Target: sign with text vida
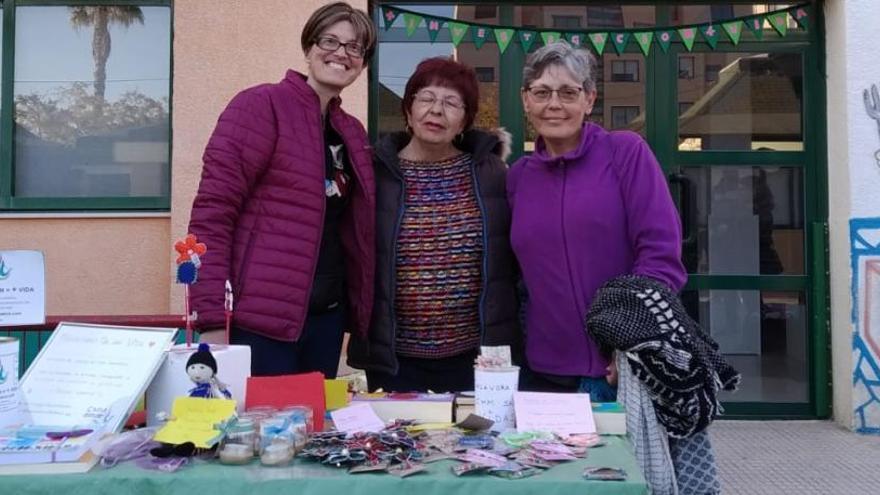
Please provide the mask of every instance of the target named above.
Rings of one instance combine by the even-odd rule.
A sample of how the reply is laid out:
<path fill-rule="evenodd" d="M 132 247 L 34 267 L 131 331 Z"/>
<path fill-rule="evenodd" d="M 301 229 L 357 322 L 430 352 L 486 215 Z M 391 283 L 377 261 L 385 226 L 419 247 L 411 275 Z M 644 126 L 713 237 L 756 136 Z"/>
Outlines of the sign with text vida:
<path fill-rule="evenodd" d="M 7 326 L 41 324 L 45 323 L 45 266 L 43 253 L 39 251 L 27 250 L 8 250 L 0 252 L 0 327 Z"/>

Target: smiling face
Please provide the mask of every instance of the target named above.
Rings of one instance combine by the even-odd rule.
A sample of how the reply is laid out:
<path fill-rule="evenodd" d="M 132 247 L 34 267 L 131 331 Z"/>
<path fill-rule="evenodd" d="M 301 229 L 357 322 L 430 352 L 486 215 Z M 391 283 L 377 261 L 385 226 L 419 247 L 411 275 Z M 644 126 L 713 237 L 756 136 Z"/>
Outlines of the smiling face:
<path fill-rule="evenodd" d="M 347 44 L 361 44 L 350 21 L 341 21 L 329 27 L 320 34 L 306 54 L 306 62 L 308 66 L 308 78 L 311 83 L 317 85 L 321 92 L 332 94 L 338 94 L 358 77 L 364 68 L 364 56 L 354 56 L 347 52 L 348 48 Z M 331 51 L 321 48 L 321 38 L 333 38 L 338 42 L 344 44 Z"/>
<path fill-rule="evenodd" d="M 451 143 L 457 135 L 464 130 L 465 114 L 465 107 L 461 94 L 455 89 L 435 85 L 431 85 L 422 88 L 416 93 L 407 115 L 407 121 L 412 130 L 413 138 L 432 145 L 445 144 Z"/>
<path fill-rule="evenodd" d="M 583 86 L 581 81 L 576 80 L 568 69 L 559 65 L 550 65 L 543 72 L 540 77 L 532 82 L 529 87 L 522 91 L 522 99 L 524 108 L 529 120 L 539 135 L 548 141 L 564 141 L 578 138 L 585 117 L 591 113 L 596 96 L 596 92 L 582 90 Z M 530 92 L 539 89 L 552 90 L 549 100 L 541 101 Z M 560 97 L 560 91 L 577 91 L 578 95 L 572 102 L 563 101 Z"/>
<path fill-rule="evenodd" d="M 187 367 L 187 373 L 188 375 L 194 383 L 199 384 L 209 383 L 214 374 L 212 368 L 206 365 L 199 363 L 195 363 Z"/>

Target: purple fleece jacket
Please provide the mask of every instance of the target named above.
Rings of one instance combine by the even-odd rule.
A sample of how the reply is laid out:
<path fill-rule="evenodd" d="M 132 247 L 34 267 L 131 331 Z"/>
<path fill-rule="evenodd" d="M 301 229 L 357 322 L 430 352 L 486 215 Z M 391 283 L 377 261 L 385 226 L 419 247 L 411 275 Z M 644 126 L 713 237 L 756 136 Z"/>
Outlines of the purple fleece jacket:
<path fill-rule="evenodd" d="M 565 376 L 605 376 L 607 362 L 585 330 L 585 317 L 597 289 L 610 279 L 623 274 L 634 274 L 652 277 L 679 291 L 686 281 L 686 273 L 681 261 L 681 224 L 661 168 L 648 146 L 637 134 L 626 131 L 609 132 L 594 124 L 585 123 L 578 148 L 561 156 L 551 157 L 540 138 L 533 154 L 517 161 L 509 171 L 507 190 L 512 214 L 511 243 L 522 270 L 529 298 L 526 308 L 526 352 L 529 365 L 534 371 Z"/>

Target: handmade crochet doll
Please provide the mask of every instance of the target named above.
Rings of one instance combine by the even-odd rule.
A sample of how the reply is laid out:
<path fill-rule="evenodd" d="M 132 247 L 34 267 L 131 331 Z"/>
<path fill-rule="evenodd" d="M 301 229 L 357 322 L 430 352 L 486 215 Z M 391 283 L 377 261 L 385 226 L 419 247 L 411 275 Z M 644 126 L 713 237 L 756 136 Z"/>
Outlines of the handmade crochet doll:
<path fill-rule="evenodd" d="M 200 343 L 197 352 L 193 353 L 188 360 L 186 366 L 186 372 L 196 386 L 188 391 L 189 397 L 212 398 L 227 399 L 231 398 L 231 394 L 226 385 L 217 379 L 217 363 L 210 351 L 207 343 Z"/>

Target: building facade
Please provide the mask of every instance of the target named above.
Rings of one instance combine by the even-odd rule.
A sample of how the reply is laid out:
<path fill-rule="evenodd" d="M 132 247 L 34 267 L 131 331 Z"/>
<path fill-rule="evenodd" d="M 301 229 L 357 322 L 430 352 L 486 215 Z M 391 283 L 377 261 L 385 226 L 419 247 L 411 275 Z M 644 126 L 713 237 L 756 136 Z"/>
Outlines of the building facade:
<path fill-rule="evenodd" d="M 742 390 L 724 398 L 730 415 L 785 417 L 829 417 L 865 432 L 880 431 L 880 405 L 876 400 L 880 374 L 880 304 L 873 295 L 880 287 L 880 196 L 873 194 L 880 179 L 880 101 L 873 101 L 870 88 L 880 84 L 880 65 L 872 64 L 870 19 L 880 20 L 880 5 L 869 0 L 810 1 L 812 25 L 802 30 L 792 18 L 784 37 L 765 24 L 760 34 L 745 32 L 737 45 L 723 36 L 715 47 L 696 42 L 691 51 L 678 41 L 661 51 L 656 42 L 647 57 L 633 39 L 619 53 L 608 47 L 599 58 L 598 101 L 591 119 L 610 129 L 630 129 L 644 136 L 661 162 L 682 215 L 684 259 L 691 278 L 682 296 L 692 315 L 719 341 L 722 349 L 745 376 Z M 235 92 L 254 84 L 281 79 L 286 68 L 305 68 L 298 37 L 308 13 L 324 2 L 315 0 L 242 2 L 219 0 L 2 0 L 0 67 L 0 249 L 40 249 L 46 254 L 49 314 L 162 314 L 182 312 L 182 292 L 172 283 L 173 241 L 186 233 L 189 210 L 200 176 L 202 151 L 221 111 Z M 358 0 L 351 3 L 371 11 L 380 27 L 380 43 L 371 70 L 343 93 L 343 106 L 366 122 L 373 138 L 404 128 L 399 104 L 406 81 L 420 59 L 434 55 L 450 56 L 476 67 L 481 91 L 480 127 L 504 126 L 513 133 L 516 154 L 530 153 L 536 137 L 525 120 L 519 98 L 524 45 L 513 42 L 502 51 L 491 37 L 484 45 L 469 37 L 453 43 L 449 29 L 441 29 L 434 40 L 423 25 L 408 34 L 402 15 L 386 28 L 380 14 L 388 4 L 425 16 L 468 24 L 566 32 L 657 28 L 719 22 L 789 8 L 796 3 L 655 1 L 609 2 L 391 2 Z"/>

